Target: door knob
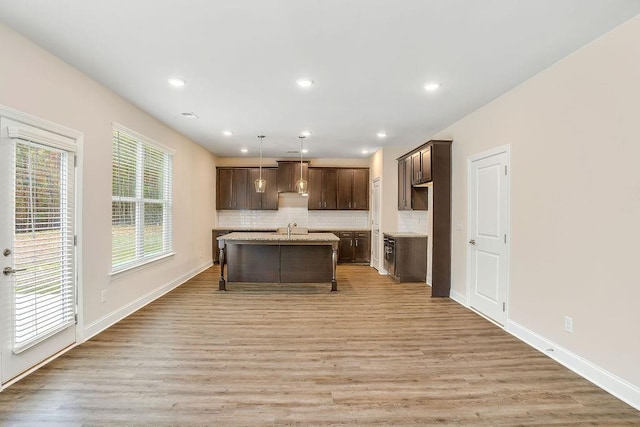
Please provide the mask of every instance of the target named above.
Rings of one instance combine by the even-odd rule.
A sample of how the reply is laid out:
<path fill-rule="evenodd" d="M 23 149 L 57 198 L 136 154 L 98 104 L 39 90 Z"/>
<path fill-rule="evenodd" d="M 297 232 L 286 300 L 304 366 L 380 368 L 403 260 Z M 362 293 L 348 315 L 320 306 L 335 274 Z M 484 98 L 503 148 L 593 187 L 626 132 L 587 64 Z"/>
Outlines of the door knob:
<path fill-rule="evenodd" d="M 3 274 L 6 275 L 13 274 L 17 272 L 24 271 L 26 271 L 26 268 L 20 269 L 14 269 L 10 267 L 5 267 L 3 270 Z"/>
<path fill-rule="evenodd" d="M 476 245 L 476 243 L 474 239 L 472 239 L 468 242 L 472 245 Z"/>

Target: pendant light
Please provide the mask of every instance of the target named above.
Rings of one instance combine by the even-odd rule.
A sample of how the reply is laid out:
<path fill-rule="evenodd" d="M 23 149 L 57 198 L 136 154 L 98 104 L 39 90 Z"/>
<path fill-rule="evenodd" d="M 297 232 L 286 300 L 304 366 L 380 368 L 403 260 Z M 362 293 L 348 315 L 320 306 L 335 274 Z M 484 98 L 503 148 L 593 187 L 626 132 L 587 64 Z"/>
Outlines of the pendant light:
<path fill-rule="evenodd" d="M 265 136 L 266 135 L 258 135 L 259 141 L 260 160 L 259 169 L 259 178 L 255 180 L 255 191 L 258 193 L 264 193 L 266 188 L 266 182 L 267 181 L 262 178 L 262 141 Z"/>
<path fill-rule="evenodd" d="M 306 136 L 299 136 L 300 142 L 300 179 L 296 183 L 296 191 L 300 194 L 305 196 L 308 195 L 308 188 L 307 181 L 303 179 L 303 142 Z"/>

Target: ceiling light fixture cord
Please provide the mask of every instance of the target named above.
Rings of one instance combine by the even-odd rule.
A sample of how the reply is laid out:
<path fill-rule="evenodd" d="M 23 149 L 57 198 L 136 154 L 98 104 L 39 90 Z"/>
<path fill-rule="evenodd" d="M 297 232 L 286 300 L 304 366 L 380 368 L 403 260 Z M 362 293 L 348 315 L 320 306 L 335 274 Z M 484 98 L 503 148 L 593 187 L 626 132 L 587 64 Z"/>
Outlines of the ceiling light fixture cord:
<path fill-rule="evenodd" d="M 267 181 L 262 178 L 262 142 L 265 135 L 258 135 L 259 141 L 259 151 L 260 155 L 259 172 L 259 179 L 256 179 L 254 185 L 255 183 L 255 189 L 257 193 L 264 193 L 266 188 L 266 182 Z"/>
<path fill-rule="evenodd" d="M 303 179 L 303 142 L 306 136 L 303 135 L 299 136 L 300 142 L 300 179 L 296 184 L 296 188 L 298 193 L 304 195 L 308 194 L 307 193 L 307 183 L 308 182 Z"/>

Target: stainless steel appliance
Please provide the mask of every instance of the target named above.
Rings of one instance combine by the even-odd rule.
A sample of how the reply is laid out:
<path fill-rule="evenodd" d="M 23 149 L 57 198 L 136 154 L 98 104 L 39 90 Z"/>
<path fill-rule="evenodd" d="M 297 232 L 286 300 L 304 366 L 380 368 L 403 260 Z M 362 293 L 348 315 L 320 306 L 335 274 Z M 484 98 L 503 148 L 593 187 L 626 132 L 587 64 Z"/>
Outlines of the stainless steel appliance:
<path fill-rule="evenodd" d="M 395 276 L 396 267 L 395 250 L 395 238 L 390 237 L 385 234 L 384 237 L 384 268 L 390 276 Z"/>

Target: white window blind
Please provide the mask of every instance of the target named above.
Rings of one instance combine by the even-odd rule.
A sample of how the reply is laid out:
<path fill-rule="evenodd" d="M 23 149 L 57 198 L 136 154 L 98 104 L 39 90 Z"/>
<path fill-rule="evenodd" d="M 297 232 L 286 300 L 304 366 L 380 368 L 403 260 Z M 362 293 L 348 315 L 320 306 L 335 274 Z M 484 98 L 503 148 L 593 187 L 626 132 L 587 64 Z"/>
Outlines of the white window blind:
<path fill-rule="evenodd" d="M 162 148 L 136 133 L 115 126 L 113 130 L 112 158 L 112 272 L 117 272 L 137 266 L 172 253 L 172 153 Z"/>
<path fill-rule="evenodd" d="M 15 140 L 15 214 L 14 251 L 15 269 L 14 302 L 15 318 L 13 352 L 19 353 L 74 323 L 75 319 L 74 236 L 74 154 L 59 149 L 43 146 L 29 141 Z"/>

